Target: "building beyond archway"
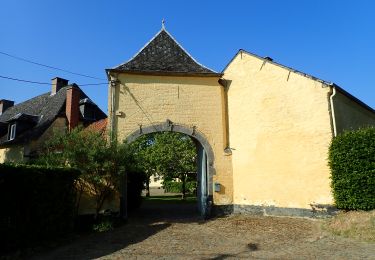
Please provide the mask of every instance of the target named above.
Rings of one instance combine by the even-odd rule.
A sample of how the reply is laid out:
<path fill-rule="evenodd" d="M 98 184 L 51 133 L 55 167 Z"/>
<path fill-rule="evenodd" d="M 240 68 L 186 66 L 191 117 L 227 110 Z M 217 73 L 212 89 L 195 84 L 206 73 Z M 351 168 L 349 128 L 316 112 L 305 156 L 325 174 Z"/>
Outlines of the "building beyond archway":
<path fill-rule="evenodd" d="M 198 210 L 201 216 L 206 217 L 210 215 L 213 202 L 213 178 L 215 171 L 214 166 L 214 154 L 210 145 L 204 136 L 195 129 L 180 125 L 176 125 L 168 119 L 165 123 L 152 125 L 138 129 L 129 135 L 126 139 L 129 143 L 133 142 L 139 137 L 143 135 L 158 132 L 176 132 L 184 134 L 190 137 L 196 145 L 197 151 L 197 192 Z"/>

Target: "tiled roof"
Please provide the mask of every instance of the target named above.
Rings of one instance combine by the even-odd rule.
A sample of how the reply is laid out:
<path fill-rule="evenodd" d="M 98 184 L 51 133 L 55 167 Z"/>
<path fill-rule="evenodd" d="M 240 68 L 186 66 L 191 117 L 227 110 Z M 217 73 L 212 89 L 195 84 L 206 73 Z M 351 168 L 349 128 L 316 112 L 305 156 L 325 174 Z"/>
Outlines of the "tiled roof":
<path fill-rule="evenodd" d="M 86 129 L 90 131 L 96 131 L 101 133 L 105 133 L 107 128 L 108 119 L 106 118 L 95 122 L 87 126 Z"/>
<path fill-rule="evenodd" d="M 37 138 L 44 133 L 44 132 L 52 123 L 56 118 L 56 117 L 65 115 L 65 111 L 66 95 L 68 86 L 67 86 L 60 89 L 57 93 L 53 95 L 49 92 L 33 98 L 8 108 L 5 112 L 0 115 L 0 126 L 2 125 L 6 127 L 5 123 L 15 118 L 19 115 L 26 115 L 40 118 L 39 119 L 35 126 L 28 130 L 22 133 L 15 139 L 11 141 L 7 141 L 7 135 L 0 136 L 0 145 L 14 143 L 20 143 Z M 106 118 L 106 114 L 97 107 L 98 119 Z M 86 94 L 80 89 L 80 99 L 88 98 Z"/>
<path fill-rule="evenodd" d="M 182 48 L 168 32 L 163 28 L 155 37 L 132 58 L 128 61 L 112 69 L 113 70 L 118 70 L 128 72 L 150 72 L 192 74 L 211 75 L 222 75 L 200 64 Z"/>

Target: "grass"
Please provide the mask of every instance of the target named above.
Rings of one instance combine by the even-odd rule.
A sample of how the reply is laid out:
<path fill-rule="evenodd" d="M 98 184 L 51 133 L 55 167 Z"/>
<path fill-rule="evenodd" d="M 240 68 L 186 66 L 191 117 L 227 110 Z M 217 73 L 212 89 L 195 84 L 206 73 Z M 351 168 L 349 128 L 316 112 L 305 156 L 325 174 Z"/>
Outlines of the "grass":
<path fill-rule="evenodd" d="M 185 200 L 183 200 L 181 199 L 181 195 L 164 195 L 162 196 L 157 196 L 143 197 L 144 200 L 147 201 L 166 204 L 179 204 L 196 203 L 197 201 L 197 200 L 196 196 L 188 195 L 187 196 Z"/>
<path fill-rule="evenodd" d="M 325 223 L 324 228 L 335 235 L 344 236 L 342 237 L 352 238 L 364 241 L 371 241 L 375 242 L 375 210 L 365 212 L 367 211 L 353 211 L 345 212 L 341 213 L 329 220 Z"/>

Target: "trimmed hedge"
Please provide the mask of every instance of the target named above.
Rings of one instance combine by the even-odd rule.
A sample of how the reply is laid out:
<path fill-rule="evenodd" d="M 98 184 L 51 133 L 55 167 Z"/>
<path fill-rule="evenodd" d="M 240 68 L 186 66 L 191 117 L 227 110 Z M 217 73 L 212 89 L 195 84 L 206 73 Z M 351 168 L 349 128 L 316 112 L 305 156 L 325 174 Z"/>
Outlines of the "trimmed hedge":
<path fill-rule="evenodd" d="M 329 165 L 331 169 L 331 185 L 336 205 L 339 209 L 356 210 L 368 210 L 375 209 L 375 127 L 361 129 L 356 131 L 345 132 L 332 140 L 329 151 Z"/>
<path fill-rule="evenodd" d="M 165 181 L 164 179 L 163 183 L 163 187 L 165 191 L 165 192 L 172 193 L 181 193 L 182 191 L 182 182 L 170 181 Z M 194 193 L 196 190 L 197 186 L 197 182 L 195 181 L 189 181 L 187 182 L 186 183 L 186 192 L 189 193 Z"/>
<path fill-rule="evenodd" d="M 38 241 L 56 237 L 72 231 L 74 227 L 74 217 L 76 194 L 74 182 L 79 175 L 79 171 L 71 168 L 55 168 L 31 165 L 20 165 L 0 164 L 0 245 L 5 249 L 0 251 L 4 252 L 31 245 Z"/>

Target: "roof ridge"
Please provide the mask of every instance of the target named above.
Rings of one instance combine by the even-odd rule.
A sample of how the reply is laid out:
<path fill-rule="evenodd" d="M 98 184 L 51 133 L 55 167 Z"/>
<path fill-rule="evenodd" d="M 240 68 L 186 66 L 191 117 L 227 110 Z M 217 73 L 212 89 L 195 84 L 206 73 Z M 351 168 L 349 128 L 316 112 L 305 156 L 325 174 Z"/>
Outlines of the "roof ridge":
<path fill-rule="evenodd" d="M 195 59 L 189 52 L 185 50 L 179 42 L 164 28 L 162 28 L 161 31 L 164 30 L 181 49 L 195 62 L 199 65 L 209 70 L 210 70 L 215 73 L 219 73 L 218 72 L 202 64 Z"/>
<path fill-rule="evenodd" d="M 225 71 L 237 56 L 242 52 L 249 55 L 267 62 L 277 66 L 283 68 L 292 72 L 311 79 L 317 81 L 326 85 L 333 85 L 334 83 L 335 82 L 327 81 L 312 75 L 299 70 L 293 68 L 274 61 L 275 60 L 270 60 L 266 58 L 243 49 L 239 49 L 232 59 L 229 62 L 224 68 L 222 71 L 223 74 Z"/>
<path fill-rule="evenodd" d="M 161 71 L 160 72 L 176 73 L 180 72 L 187 73 L 198 73 L 203 75 L 214 74 L 219 74 L 218 72 L 202 64 L 195 59 L 165 28 L 163 25 L 162 27 L 142 48 L 129 59 L 119 65 L 112 67 L 113 68 L 108 70 L 136 71 L 153 72 Z M 164 48 L 168 48 L 167 52 Z"/>
<path fill-rule="evenodd" d="M 164 28 L 162 28 L 145 44 L 135 55 L 134 54 L 131 58 L 124 62 L 118 65 L 111 68 L 111 69 L 115 69 L 121 66 L 126 64 L 132 60 L 139 54 L 154 40 L 163 30 L 166 31 Z"/>

